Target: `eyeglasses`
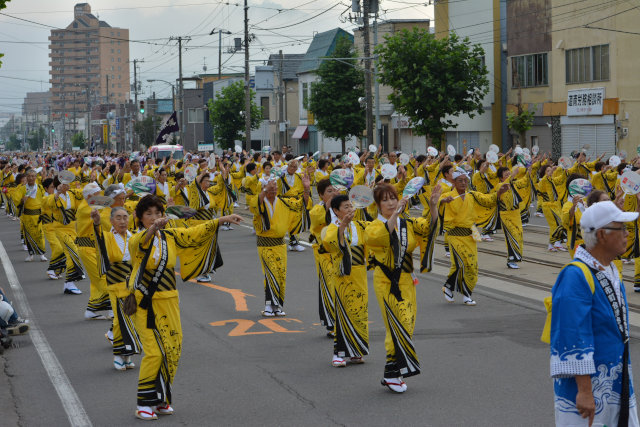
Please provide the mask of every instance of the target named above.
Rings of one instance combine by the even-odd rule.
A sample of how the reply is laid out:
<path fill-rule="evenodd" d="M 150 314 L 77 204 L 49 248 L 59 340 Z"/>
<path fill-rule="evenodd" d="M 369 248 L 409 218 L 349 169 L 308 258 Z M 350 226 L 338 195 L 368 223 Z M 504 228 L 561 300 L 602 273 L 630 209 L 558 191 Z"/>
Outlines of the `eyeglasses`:
<path fill-rule="evenodd" d="M 625 231 L 628 229 L 625 227 L 601 227 L 601 229 L 610 230 L 621 231 Z"/>

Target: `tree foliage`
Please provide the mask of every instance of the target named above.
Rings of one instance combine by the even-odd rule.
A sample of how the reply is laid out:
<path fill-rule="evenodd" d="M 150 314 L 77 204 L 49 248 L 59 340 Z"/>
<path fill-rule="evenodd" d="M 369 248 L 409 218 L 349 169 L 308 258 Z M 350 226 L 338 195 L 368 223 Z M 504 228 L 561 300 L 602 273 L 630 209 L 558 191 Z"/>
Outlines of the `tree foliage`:
<path fill-rule="evenodd" d="M 518 109 L 517 113 L 507 113 L 507 124 L 508 128 L 515 132 L 519 135 L 520 140 L 520 144 L 524 146 L 525 142 L 525 136 L 526 132 L 532 128 L 534 120 L 534 116 L 535 110 L 531 111 L 523 109 L 521 105 L 518 105 Z"/>
<path fill-rule="evenodd" d="M 213 129 L 213 135 L 215 143 L 220 147 L 224 149 L 233 148 L 236 140 L 240 140 L 244 139 L 245 121 L 244 115 L 240 113 L 245 110 L 245 102 L 244 81 L 238 81 L 224 88 L 216 94 L 215 99 L 209 99 L 208 103 L 209 119 Z M 251 129 L 258 129 L 262 120 L 262 110 L 254 101 L 255 92 L 251 90 Z"/>
<path fill-rule="evenodd" d="M 152 146 L 155 142 L 156 136 L 155 123 L 160 123 L 160 118 L 154 116 L 149 113 L 143 120 L 137 121 L 134 127 L 134 131 L 138 134 L 139 140 L 140 143 L 148 147 Z"/>
<path fill-rule="evenodd" d="M 445 129 L 457 127 L 451 117 L 466 113 L 471 117 L 484 112 L 482 101 L 489 90 L 488 72 L 483 63 L 484 51 L 479 44 L 472 45 L 468 38 L 461 39 L 453 32 L 448 38 L 438 39 L 426 29 L 414 28 L 413 31 L 404 30 L 391 36 L 385 36 L 385 43 L 378 46 L 375 51 L 378 56 L 381 69 L 379 76 L 380 82 L 391 87 L 394 92 L 388 97 L 398 112 L 408 117 L 415 133 L 432 137 L 434 145 L 438 146 Z"/>
<path fill-rule="evenodd" d="M 0 10 L 4 9 L 8 6 L 5 5 L 11 0 L 0 0 Z M 1 53 L 0 54 L 0 58 L 1 58 L 5 55 Z M 2 61 L 0 61 L 0 68 L 2 65 Z"/>
<path fill-rule="evenodd" d="M 31 130 L 27 136 L 27 142 L 31 150 L 36 151 L 43 148 L 43 140 L 46 140 L 47 134 L 43 126 L 41 126 L 35 130 Z"/>
<path fill-rule="evenodd" d="M 80 132 L 73 134 L 71 138 L 72 146 L 75 147 L 79 147 L 80 149 L 84 149 L 86 145 L 84 134 Z"/>
<path fill-rule="evenodd" d="M 342 152 L 346 151 L 346 139 L 350 136 L 359 135 L 366 126 L 366 119 L 365 110 L 359 105 L 359 98 L 364 96 L 364 72 L 357 68 L 357 54 L 354 49 L 352 41 L 344 35 L 337 40 L 336 47 L 330 58 L 352 58 L 354 59 L 324 60 L 316 72 L 320 80 L 312 85 L 308 109 L 314 114 L 318 128 L 323 131 L 325 136 L 336 138 L 342 140 Z"/>

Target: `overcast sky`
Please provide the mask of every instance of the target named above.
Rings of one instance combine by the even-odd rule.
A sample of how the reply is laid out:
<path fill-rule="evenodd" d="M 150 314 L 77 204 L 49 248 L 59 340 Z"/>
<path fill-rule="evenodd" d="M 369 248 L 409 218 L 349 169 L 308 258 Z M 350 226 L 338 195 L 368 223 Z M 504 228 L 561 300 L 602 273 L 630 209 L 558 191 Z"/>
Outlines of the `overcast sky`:
<path fill-rule="evenodd" d="M 177 42 L 167 40 L 171 36 L 191 36 L 192 40 L 183 45 L 183 75 L 187 76 L 202 72 L 205 62 L 208 72 L 216 73 L 218 65 L 218 35 L 208 36 L 213 27 L 232 31 L 232 35 L 223 36 L 223 72 L 243 72 L 244 56 L 241 52 L 233 55 L 224 52 L 243 31 L 243 0 L 228 1 L 210 0 L 95 0 L 90 2 L 92 13 L 113 27 L 128 28 L 130 32 L 130 60 L 137 59 L 144 60 L 139 69 L 145 97 L 155 90 L 157 98 L 170 96 L 171 88 L 163 83 L 147 83 L 147 79 L 176 80 L 178 71 L 178 55 Z M 5 54 L 0 72 L 0 112 L 19 113 L 25 93 L 49 89 L 48 40 L 52 27 L 64 28 L 73 21 L 73 6 L 79 1 L 61 0 L 12 0 L 2 12 L 13 17 L 0 15 L 0 52 Z M 257 37 L 250 47 L 252 67 L 280 49 L 285 53 L 305 53 L 314 33 L 340 27 L 350 32 L 356 27 L 347 20 L 351 1 L 307 0 L 249 1 L 250 32 Z M 429 0 L 382 0 L 380 19 L 433 19 L 433 7 L 425 5 Z M 2 76 L 34 80 L 30 81 L 9 79 Z M 32 21 L 25 22 L 11 17 Z"/>

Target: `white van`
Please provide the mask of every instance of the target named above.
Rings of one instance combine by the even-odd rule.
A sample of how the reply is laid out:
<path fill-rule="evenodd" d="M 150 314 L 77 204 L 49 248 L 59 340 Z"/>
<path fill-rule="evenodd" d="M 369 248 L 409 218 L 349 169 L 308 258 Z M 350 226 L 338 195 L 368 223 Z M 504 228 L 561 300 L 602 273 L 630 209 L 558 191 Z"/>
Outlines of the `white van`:
<path fill-rule="evenodd" d="M 148 150 L 149 157 L 156 159 L 160 159 L 169 158 L 173 153 L 173 159 L 177 160 L 181 160 L 184 156 L 184 150 L 182 145 L 159 144 L 151 147 Z"/>

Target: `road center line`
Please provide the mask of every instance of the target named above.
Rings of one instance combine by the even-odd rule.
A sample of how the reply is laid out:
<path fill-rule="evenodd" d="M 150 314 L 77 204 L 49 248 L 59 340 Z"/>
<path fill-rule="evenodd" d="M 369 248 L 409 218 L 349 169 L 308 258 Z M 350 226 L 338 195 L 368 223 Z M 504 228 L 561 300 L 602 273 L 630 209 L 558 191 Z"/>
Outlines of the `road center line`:
<path fill-rule="evenodd" d="M 72 427 L 90 427 L 92 424 L 82 404 L 69 379 L 48 342 L 44 334 L 37 324 L 22 287 L 18 279 L 10 259 L 1 241 L 0 242 L 0 257 L 19 312 L 30 320 L 30 325 L 29 335 L 40 358 L 46 372 L 59 397 Z"/>

